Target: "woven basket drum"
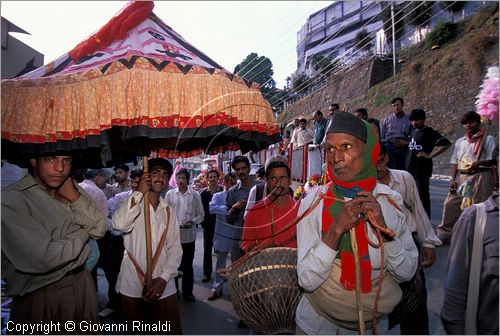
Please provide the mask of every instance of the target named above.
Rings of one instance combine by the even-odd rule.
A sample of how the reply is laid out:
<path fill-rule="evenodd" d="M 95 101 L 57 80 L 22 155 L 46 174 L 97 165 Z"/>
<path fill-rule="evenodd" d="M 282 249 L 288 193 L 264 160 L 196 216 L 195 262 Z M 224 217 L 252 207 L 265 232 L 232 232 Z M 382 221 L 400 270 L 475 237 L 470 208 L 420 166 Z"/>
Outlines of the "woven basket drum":
<path fill-rule="evenodd" d="M 237 314 L 249 327 L 261 334 L 295 334 L 295 311 L 302 294 L 299 288 L 296 269 L 297 261 L 297 251 L 293 248 L 276 247 L 265 249 L 230 272 L 229 279 L 233 304 Z"/>

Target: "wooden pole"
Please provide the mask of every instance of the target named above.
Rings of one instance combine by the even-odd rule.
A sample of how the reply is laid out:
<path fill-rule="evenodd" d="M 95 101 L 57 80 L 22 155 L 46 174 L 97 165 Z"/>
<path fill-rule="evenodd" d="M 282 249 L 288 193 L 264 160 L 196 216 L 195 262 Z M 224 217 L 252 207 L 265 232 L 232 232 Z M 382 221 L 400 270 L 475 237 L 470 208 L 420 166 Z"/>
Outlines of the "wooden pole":
<path fill-rule="evenodd" d="M 146 272 L 146 290 L 150 290 L 152 283 L 152 242 L 151 235 L 150 212 L 150 206 L 149 191 L 144 194 L 144 215 L 145 227 L 146 249 L 146 261 L 147 265 Z M 148 173 L 148 156 L 143 156 L 143 173 Z"/>
<path fill-rule="evenodd" d="M 356 299 L 358 315 L 360 335 L 366 335 L 365 328 L 364 316 L 362 300 L 361 283 L 361 269 L 360 264 L 359 251 L 357 241 L 357 237 L 355 227 L 350 229 L 351 242 L 351 246 L 353 251 L 355 264 L 356 284 Z M 363 225 L 362 223 L 358 225 Z"/>

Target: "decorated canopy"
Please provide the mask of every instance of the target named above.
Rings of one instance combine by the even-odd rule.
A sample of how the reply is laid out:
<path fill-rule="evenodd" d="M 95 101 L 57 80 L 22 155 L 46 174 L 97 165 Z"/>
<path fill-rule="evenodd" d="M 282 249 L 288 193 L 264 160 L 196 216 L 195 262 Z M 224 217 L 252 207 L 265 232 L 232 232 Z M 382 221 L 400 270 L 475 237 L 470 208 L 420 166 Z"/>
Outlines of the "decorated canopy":
<path fill-rule="evenodd" d="M 269 104 L 262 96 L 257 85 L 232 74 L 186 41 L 152 12 L 154 5 L 152 1 L 138 1 L 129 3 L 103 27 L 66 54 L 46 65 L 20 77 L 2 81 L 2 156 L 15 161 L 26 154 L 67 150 L 78 151 L 96 156 L 105 164 L 124 159 L 128 155 L 143 155 L 150 150 L 160 150 L 169 157 L 188 156 L 201 153 L 217 153 L 228 149 L 259 150 L 279 141 L 279 129 Z"/>

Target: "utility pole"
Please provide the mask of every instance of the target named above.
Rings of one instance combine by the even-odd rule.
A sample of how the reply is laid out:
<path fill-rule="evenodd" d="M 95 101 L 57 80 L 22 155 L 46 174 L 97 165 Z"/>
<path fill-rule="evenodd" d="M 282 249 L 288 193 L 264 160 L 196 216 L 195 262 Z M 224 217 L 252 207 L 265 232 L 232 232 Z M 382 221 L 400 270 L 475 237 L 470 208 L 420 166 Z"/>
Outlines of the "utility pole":
<path fill-rule="evenodd" d="M 391 2 L 391 11 L 392 31 L 392 42 L 393 62 L 393 76 L 397 75 L 396 74 L 396 58 L 395 33 L 395 23 L 394 6 L 394 2 Z"/>

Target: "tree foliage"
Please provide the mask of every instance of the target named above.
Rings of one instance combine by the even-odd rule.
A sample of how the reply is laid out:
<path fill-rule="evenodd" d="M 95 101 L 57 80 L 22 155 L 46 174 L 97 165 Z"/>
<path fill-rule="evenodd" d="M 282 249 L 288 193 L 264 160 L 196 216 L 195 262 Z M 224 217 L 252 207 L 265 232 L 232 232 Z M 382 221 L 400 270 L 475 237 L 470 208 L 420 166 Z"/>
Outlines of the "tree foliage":
<path fill-rule="evenodd" d="M 355 45 L 357 49 L 363 50 L 365 51 L 370 49 L 371 48 L 371 44 L 368 31 L 365 29 L 361 29 L 363 30 L 358 31 L 355 38 Z"/>
<path fill-rule="evenodd" d="M 392 29 L 391 8 L 391 4 L 395 4 L 390 1 L 385 1 L 382 3 L 383 9 L 381 15 L 383 22 L 384 31 L 388 41 L 392 44 Z M 404 13 L 403 8 L 407 5 L 406 2 L 401 2 L 403 3 L 394 6 L 395 37 L 397 41 L 399 39 L 403 36 L 404 23 L 403 21 Z"/>
<path fill-rule="evenodd" d="M 446 9 L 453 14 L 455 14 L 461 11 L 464 7 L 466 3 L 465 1 L 440 1 L 440 5 L 442 9 Z"/>
<path fill-rule="evenodd" d="M 440 1 L 440 5 L 442 9 L 445 9 L 450 12 L 453 20 L 454 22 L 456 19 L 456 14 L 458 14 L 464 7 L 466 3 L 465 1 Z"/>
<path fill-rule="evenodd" d="M 311 61 L 312 66 L 316 74 L 316 77 L 323 76 L 321 77 L 326 77 L 330 76 L 337 70 L 339 61 L 335 60 L 331 60 L 328 56 L 324 56 L 319 54 L 316 54 L 312 56 Z"/>
<path fill-rule="evenodd" d="M 305 92 L 307 89 L 310 79 L 307 75 L 303 74 L 295 78 L 294 78 L 292 83 L 293 91 L 297 93 Z"/>
<path fill-rule="evenodd" d="M 411 24 L 416 26 L 421 27 L 429 23 L 432 16 L 432 9 L 435 2 L 433 1 L 414 1 L 413 3 L 412 1 L 407 9 L 408 16 L 407 14 L 406 19 L 407 24 Z"/>
<path fill-rule="evenodd" d="M 275 88 L 276 84 L 272 77 L 274 73 L 273 68 L 272 70 L 273 65 L 270 59 L 264 56 L 260 56 L 256 53 L 250 53 L 241 63 L 236 66 L 234 70 L 234 74 L 251 81 L 256 82 L 261 85 L 261 90 L 269 90 Z"/>

